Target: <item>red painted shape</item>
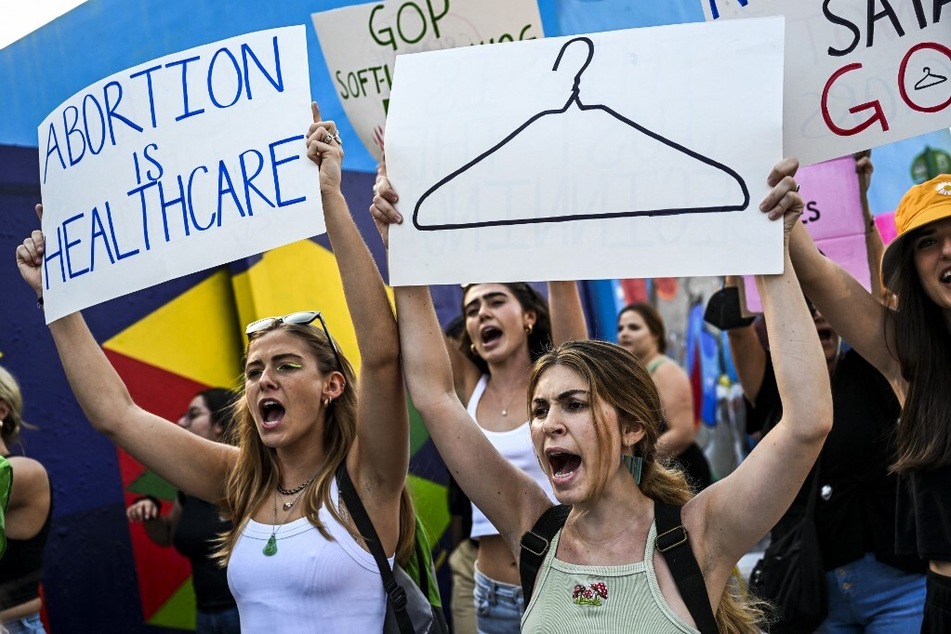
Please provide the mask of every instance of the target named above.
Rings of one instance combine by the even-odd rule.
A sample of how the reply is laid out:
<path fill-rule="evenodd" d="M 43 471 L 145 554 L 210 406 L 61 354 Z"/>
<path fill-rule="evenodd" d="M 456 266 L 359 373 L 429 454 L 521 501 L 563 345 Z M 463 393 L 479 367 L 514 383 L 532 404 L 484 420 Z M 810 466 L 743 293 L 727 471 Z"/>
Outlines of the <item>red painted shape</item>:
<path fill-rule="evenodd" d="M 127 386 L 134 401 L 144 409 L 171 421 L 177 420 L 196 393 L 210 387 L 114 351 L 103 350 Z M 153 543 L 139 524 L 130 524 L 130 533 L 144 617 L 147 621 L 163 606 L 191 575 L 191 569 L 188 560 L 180 555 L 172 547 L 161 547 Z M 127 489 L 146 469 L 121 449 L 117 449 L 123 488 Z M 138 495 L 126 492 L 126 505 L 130 504 Z M 163 512 L 168 512 L 169 504 L 163 503 Z"/>

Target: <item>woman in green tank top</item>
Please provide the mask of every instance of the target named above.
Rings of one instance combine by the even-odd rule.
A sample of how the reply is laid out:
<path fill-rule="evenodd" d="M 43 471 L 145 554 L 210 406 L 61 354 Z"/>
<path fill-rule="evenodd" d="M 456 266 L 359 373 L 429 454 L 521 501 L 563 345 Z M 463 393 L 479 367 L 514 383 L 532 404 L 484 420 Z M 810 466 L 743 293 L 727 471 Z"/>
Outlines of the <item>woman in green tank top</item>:
<path fill-rule="evenodd" d="M 536 586 L 522 623 L 525 632 L 606 631 L 695 632 L 697 623 L 686 606 L 698 598 L 681 596 L 664 554 L 655 550 L 655 501 L 683 505 L 679 516 L 702 575 L 703 600 L 708 601 L 721 632 L 755 632 L 756 610 L 738 592 L 731 580 L 734 565 L 784 513 L 811 467 L 831 427 L 832 405 L 824 358 L 787 253 L 784 273 L 758 278 L 776 359 L 777 382 L 786 407 L 781 423 L 735 472 L 693 497 L 682 476 L 654 458 L 663 413 L 657 388 L 642 363 L 622 347 L 599 341 L 572 341 L 556 348 L 535 363 L 526 398 L 529 404 L 533 444 L 560 503 L 573 506 L 536 578 Z M 514 552 L 519 552 L 521 538 L 552 505 L 538 485 L 499 456 L 455 396 L 450 366 L 427 287 L 400 287 L 395 289 L 404 373 L 414 404 L 445 462 L 470 499 L 483 510 Z M 784 161 L 770 174 L 770 190 L 760 208 L 786 214 L 786 237 L 804 208 L 794 178 L 777 176 L 789 167 Z M 381 228 L 400 219 L 390 200 L 378 194 L 371 211 Z"/>

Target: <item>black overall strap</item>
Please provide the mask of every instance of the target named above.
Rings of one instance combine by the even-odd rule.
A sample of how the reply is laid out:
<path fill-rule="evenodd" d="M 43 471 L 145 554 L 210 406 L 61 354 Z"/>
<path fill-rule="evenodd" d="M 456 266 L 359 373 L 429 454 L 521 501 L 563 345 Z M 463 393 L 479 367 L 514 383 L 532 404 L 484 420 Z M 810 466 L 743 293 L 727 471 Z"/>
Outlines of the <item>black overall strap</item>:
<path fill-rule="evenodd" d="M 377 534 L 362 502 L 351 480 L 344 460 L 336 470 L 336 480 L 348 512 L 374 558 L 378 567 L 385 592 L 394 612 L 401 634 L 413 634 L 415 630 L 406 609 L 407 598 L 404 589 L 397 583 L 381 545 Z"/>
<path fill-rule="evenodd" d="M 688 534 L 681 521 L 681 506 L 667 504 L 655 501 L 655 519 L 657 534 L 655 541 L 655 549 L 662 553 L 674 579 L 681 596 L 694 619 L 698 629 L 703 634 L 718 634 L 718 629 L 702 573 L 690 546 Z"/>
<path fill-rule="evenodd" d="M 564 524 L 572 507 L 565 505 L 558 505 L 550 508 L 538 519 L 531 531 L 526 532 L 521 538 L 519 568 L 524 601 L 526 606 L 531 597 L 538 572 L 549 549 L 551 540 Z"/>

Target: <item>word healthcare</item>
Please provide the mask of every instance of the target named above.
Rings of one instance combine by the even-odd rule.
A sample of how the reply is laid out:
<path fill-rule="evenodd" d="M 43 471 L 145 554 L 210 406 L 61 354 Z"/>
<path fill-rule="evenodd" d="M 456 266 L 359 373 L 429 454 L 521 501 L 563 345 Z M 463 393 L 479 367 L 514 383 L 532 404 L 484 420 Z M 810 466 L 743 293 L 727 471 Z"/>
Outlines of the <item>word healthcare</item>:
<path fill-rule="evenodd" d="M 276 127 L 268 121 L 287 113 L 271 105 L 295 79 L 284 71 L 294 50 L 282 50 L 279 35 L 250 34 L 156 60 L 96 83 L 64 103 L 41 127 L 41 175 L 45 195 L 58 202 L 53 226 L 45 226 L 48 246 L 44 271 L 45 287 L 58 280 L 63 283 L 148 252 L 161 243 L 171 243 L 251 220 L 256 214 L 297 205 L 308 199 L 293 171 L 302 158 L 304 125 Z"/>

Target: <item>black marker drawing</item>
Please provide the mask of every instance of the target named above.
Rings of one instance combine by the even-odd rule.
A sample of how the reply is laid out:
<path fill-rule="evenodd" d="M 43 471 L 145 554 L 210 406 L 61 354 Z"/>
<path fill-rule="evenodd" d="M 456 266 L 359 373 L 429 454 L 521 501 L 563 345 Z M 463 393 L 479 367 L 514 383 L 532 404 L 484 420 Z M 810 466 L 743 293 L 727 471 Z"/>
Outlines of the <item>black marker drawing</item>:
<path fill-rule="evenodd" d="M 916 90 L 920 90 L 932 87 L 938 85 L 947 81 L 947 77 L 939 74 L 932 73 L 930 67 L 923 67 L 924 76 L 915 83 L 914 88 Z"/>
<path fill-rule="evenodd" d="M 595 45 L 588 37 L 576 37 L 563 45 L 551 71 L 557 71 L 566 50 L 577 41 L 587 46 L 587 57 L 575 76 L 571 95 L 563 107 L 543 111 L 533 116 L 492 147 L 436 183 L 419 197 L 413 212 L 413 224 L 419 231 L 431 231 L 543 223 L 559 223 L 580 220 L 645 216 L 663 216 L 740 211 L 749 207 L 750 195 L 744 179 L 733 169 L 665 137 L 622 115 L 604 104 L 583 104 L 580 94 L 580 78 L 593 59 Z M 668 192 L 655 193 L 646 208 L 582 212 L 576 209 L 571 212 L 532 217 L 485 219 L 461 222 L 434 222 L 433 217 L 442 213 L 431 200 L 432 211 L 425 211 L 422 204 L 441 188 L 497 152 L 520 135 L 530 131 L 530 127 L 548 118 L 563 115 L 577 116 L 577 113 L 609 115 L 614 123 L 619 122 L 625 126 L 622 131 L 625 135 L 636 132 L 651 140 L 650 152 L 660 151 L 680 162 L 687 161 L 679 171 L 688 180 L 706 182 L 716 179 L 717 187 L 673 188 Z M 711 201 L 709 193 L 714 190 L 729 191 L 724 200 Z M 704 206 L 692 206 L 695 199 L 705 200 L 708 204 Z M 635 207 L 627 198 L 623 204 Z M 641 143 L 644 139 L 638 135 L 634 139 Z M 621 141 L 629 145 L 626 135 Z M 568 113 L 574 104 L 578 109 Z M 583 132 L 588 128 L 582 125 L 579 129 Z M 695 179 L 693 174 L 705 173 Z M 613 141 L 618 135 L 611 135 Z"/>

